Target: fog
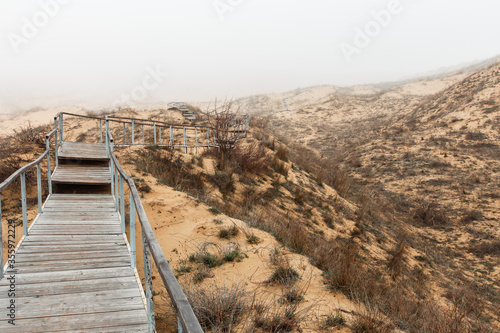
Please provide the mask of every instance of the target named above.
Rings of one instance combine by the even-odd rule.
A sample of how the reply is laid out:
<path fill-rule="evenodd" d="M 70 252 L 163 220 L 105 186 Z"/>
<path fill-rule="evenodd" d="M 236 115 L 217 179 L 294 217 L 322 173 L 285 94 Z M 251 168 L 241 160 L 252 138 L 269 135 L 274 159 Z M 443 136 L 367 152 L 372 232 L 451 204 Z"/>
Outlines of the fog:
<path fill-rule="evenodd" d="M 144 1 L 50 0 L 28 1 L 3 0 L 0 4 L 0 111 L 17 111 L 25 108 L 76 104 L 93 108 L 166 101 L 204 101 L 216 98 L 236 98 L 254 94 L 280 92 L 315 85 L 338 85 L 342 86 L 400 80 L 443 67 L 489 58 L 500 54 L 500 46 L 498 42 L 500 2 L 491 0 L 307 0 L 222 0 Z"/>

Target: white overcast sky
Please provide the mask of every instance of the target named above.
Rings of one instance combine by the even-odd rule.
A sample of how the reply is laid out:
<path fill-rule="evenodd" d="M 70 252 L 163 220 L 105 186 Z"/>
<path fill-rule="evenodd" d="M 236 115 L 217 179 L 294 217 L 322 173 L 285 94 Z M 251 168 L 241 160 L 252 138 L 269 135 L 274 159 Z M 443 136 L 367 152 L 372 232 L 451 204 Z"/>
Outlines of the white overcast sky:
<path fill-rule="evenodd" d="M 500 0 L 399 0 L 399 10 L 379 32 L 375 31 L 369 45 L 363 48 L 348 62 L 340 49 L 341 43 L 353 44 L 357 28 L 363 30 L 375 22 L 371 11 L 379 12 L 388 8 L 391 0 L 134 0 L 22 0 L 1 0 L 0 8 L 0 103 L 13 104 L 34 99 L 39 103 L 40 99 L 67 101 L 73 99 L 87 103 L 111 103 L 141 85 L 149 69 L 159 68 L 169 74 L 148 92 L 148 98 L 167 101 L 180 100 L 209 100 L 213 98 L 240 97 L 253 94 L 279 92 L 315 85 L 350 85 L 397 80 L 443 67 L 489 58 L 500 54 Z M 52 4 L 53 17 L 43 13 L 42 3 Z M 39 24 L 36 33 L 26 28 L 27 22 Z"/>

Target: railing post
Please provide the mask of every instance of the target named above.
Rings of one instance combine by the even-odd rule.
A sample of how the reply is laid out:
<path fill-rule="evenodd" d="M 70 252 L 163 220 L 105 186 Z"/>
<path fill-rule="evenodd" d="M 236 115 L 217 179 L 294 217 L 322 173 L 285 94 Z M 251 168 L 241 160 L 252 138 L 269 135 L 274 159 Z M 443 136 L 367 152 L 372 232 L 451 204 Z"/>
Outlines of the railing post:
<path fill-rule="evenodd" d="M 133 198 L 132 189 L 130 192 L 130 238 L 131 260 L 131 268 L 134 269 L 136 268 L 136 252 L 135 221 L 135 204 L 133 200 Z"/>
<path fill-rule="evenodd" d="M 54 120 L 54 128 L 56 131 L 54 135 L 55 145 L 55 159 L 56 167 L 58 167 L 58 162 L 59 164 L 58 157 L 58 138 L 57 125 L 57 121 L 55 117 Z"/>
<path fill-rule="evenodd" d="M 144 129 L 144 123 L 142 126 L 142 143 L 144 146 L 145 142 Z"/>
<path fill-rule="evenodd" d="M 148 244 L 144 233 L 142 233 L 143 253 L 144 272 L 145 282 L 147 316 L 149 332 L 155 332 L 155 324 L 154 309 L 153 296 L 152 279 L 151 268 L 150 255 L 149 244 Z"/>
<path fill-rule="evenodd" d="M 27 212 L 26 193 L 26 177 L 25 173 L 22 173 L 20 177 L 21 179 L 21 187 L 22 207 L 23 229 L 23 233 L 26 237 L 27 235 Z"/>
<path fill-rule="evenodd" d="M 100 142 L 102 145 L 103 141 L 103 134 L 102 123 L 102 119 L 99 119 L 100 136 Z"/>
<path fill-rule="evenodd" d="M 126 132 L 126 124 L 124 121 L 123 125 L 123 129 L 124 141 L 124 145 L 128 144 L 127 143 Z"/>
<path fill-rule="evenodd" d="M 183 135 L 184 149 L 184 153 L 187 153 L 187 140 L 186 131 L 186 127 L 183 127 Z"/>
<path fill-rule="evenodd" d="M 108 136 L 109 130 L 109 123 L 108 116 L 106 116 L 105 123 L 106 137 L 105 135 L 106 141 L 106 151 L 108 155 L 109 158 L 110 156 L 110 149 L 109 134 Z"/>
<path fill-rule="evenodd" d="M 47 168 L 48 180 L 49 194 L 51 194 L 53 193 L 52 188 L 51 169 L 50 162 L 50 145 L 49 138 L 46 138 L 46 150 L 48 151 L 47 158 Z"/>
<path fill-rule="evenodd" d="M 210 145 L 209 138 L 209 130 L 211 129 L 207 128 L 206 137 L 207 143 L 207 147 L 208 149 Z"/>
<path fill-rule="evenodd" d="M 1 195 L 1 191 L 0 193 L 0 279 L 4 278 L 3 277 L 3 266 L 4 268 L 3 261 L 3 240 L 2 221 L 2 214 Z M 8 241 L 7 239 L 7 243 L 8 245 Z"/>
<path fill-rule="evenodd" d="M 42 213 L 42 198 L 41 179 L 41 167 L 39 162 L 37 165 L 37 186 L 38 204 L 38 213 Z"/>
<path fill-rule="evenodd" d="M 158 129 L 159 141 L 159 145 L 161 145 L 162 141 L 162 136 L 161 134 L 162 128 L 161 125 Z"/>
<path fill-rule="evenodd" d="M 110 157 L 110 164 L 111 180 L 111 195 L 115 194 L 114 193 L 114 163 L 112 159 Z"/>
<path fill-rule="evenodd" d="M 173 147 L 174 145 L 174 141 L 173 128 L 171 124 L 170 127 L 170 146 Z"/>
<path fill-rule="evenodd" d="M 115 209 L 117 213 L 119 209 L 119 192 L 118 175 L 118 170 L 116 165 L 115 163 L 114 173 L 115 172 L 114 177 L 115 175 L 114 183 L 115 181 Z"/>
<path fill-rule="evenodd" d="M 125 234 L 125 207 L 124 188 L 124 184 L 122 175 L 119 175 L 120 191 L 120 198 L 121 218 L 121 228 L 122 234 Z"/>
<path fill-rule="evenodd" d="M 195 143 L 196 157 L 198 157 L 198 138 L 197 133 L 197 129 L 195 126 Z"/>
<path fill-rule="evenodd" d="M 183 329 L 182 324 L 179 316 L 178 318 L 178 331 L 179 333 L 183 333 Z"/>
<path fill-rule="evenodd" d="M 132 131 L 132 136 L 131 141 L 132 139 L 132 145 L 136 144 L 135 143 L 135 132 L 134 121 L 133 118 L 131 123 Z"/>
<path fill-rule="evenodd" d="M 156 126 L 156 122 L 153 122 L 154 138 L 154 145 L 158 144 L 157 143 L 157 139 Z"/>
<path fill-rule="evenodd" d="M 59 135 L 60 143 L 62 146 L 63 142 L 63 113 L 60 113 L 59 116 Z"/>

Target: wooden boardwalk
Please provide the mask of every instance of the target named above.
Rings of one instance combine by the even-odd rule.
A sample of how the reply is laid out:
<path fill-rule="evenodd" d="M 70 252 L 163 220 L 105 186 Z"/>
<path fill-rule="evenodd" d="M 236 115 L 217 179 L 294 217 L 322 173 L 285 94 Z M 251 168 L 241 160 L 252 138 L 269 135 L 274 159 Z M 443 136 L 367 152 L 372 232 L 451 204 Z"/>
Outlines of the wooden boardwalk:
<path fill-rule="evenodd" d="M 131 268 L 131 257 L 128 243 L 122 232 L 120 217 L 116 211 L 114 197 L 109 194 L 59 194 L 53 193 L 48 199 L 16 253 L 15 271 L 7 271 L 0 283 L 0 308 L 7 309 L 10 300 L 7 296 L 10 288 L 9 276 L 15 273 L 16 313 L 15 326 L 8 323 L 8 316 L 0 316 L 0 332 L 148 332 L 144 293 L 136 270 Z M 71 167 L 59 165 L 53 175 L 53 183 L 110 185 L 111 179 L 109 167 Z M 58 158 L 78 160 L 103 160 L 103 145 L 84 145 L 64 142 Z"/>

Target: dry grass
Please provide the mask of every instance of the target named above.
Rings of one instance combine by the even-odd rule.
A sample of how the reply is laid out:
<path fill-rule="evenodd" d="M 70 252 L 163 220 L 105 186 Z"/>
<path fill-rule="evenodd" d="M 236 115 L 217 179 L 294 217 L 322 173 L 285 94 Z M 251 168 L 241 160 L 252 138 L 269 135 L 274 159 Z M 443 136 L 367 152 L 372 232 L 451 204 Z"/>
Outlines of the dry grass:
<path fill-rule="evenodd" d="M 422 241 L 414 233 L 398 239 L 397 234 L 408 221 L 417 221 L 416 225 L 438 228 L 450 225 L 448 216 L 443 208 L 436 202 L 419 201 L 414 209 L 405 201 L 384 197 L 374 190 L 362 191 L 363 186 L 352 179 L 330 160 L 324 159 L 306 149 L 292 147 L 288 150 L 286 163 L 275 154 L 266 156 L 263 146 L 280 150 L 282 143 L 264 133 L 259 137 L 262 143 L 241 149 L 241 156 L 261 156 L 264 168 L 240 166 L 246 158 L 232 160 L 226 155 L 220 155 L 216 169 L 224 173 L 229 170 L 246 176 L 230 177 L 210 180 L 220 189 L 226 188 L 223 183 L 230 183 L 236 179 L 245 181 L 244 191 L 226 191 L 225 202 L 209 202 L 220 211 L 232 216 L 246 220 L 250 226 L 259 228 L 270 233 L 280 242 L 294 252 L 307 255 L 315 266 L 324 271 L 325 280 L 330 288 L 345 293 L 349 298 L 370 305 L 374 312 L 358 318 L 357 331 L 384 331 L 387 326 L 384 321 L 392 320 L 395 326 L 405 331 L 418 332 L 443 332 L 456 326 L 449 311 L 462 311 L 459 305 L 449 303 L 449 309 L 440 305 L 426 285 L 430 274 L 438 274 L 434 267 L 446 261 L 443 253 L 432 243 Z M 330 204 L 333 210 L 318 216 L 326 216 L 325 223 L 336 221 L 339 215 L 356 222 L 355 234 L 329 239 L 308 229 L 306 219 L 298 214 L 289 214 L 290 209 L 279 209 L 279 202 L 283 200 L 283 192 L 291 192 L 291 197 L 287 194 L 285 198 L 310 220 L 312 206 L 321 206 L 321 202 L 314 204 L 315 197 L 311 197 L 305 184 L 290 186 L 278 179 L 277 174 L 288 175 L 290 162 L 296 168 L 312 172 L 307 177 L 316 182 L 334 186 L 340 194 L 347 195 L 360 207 L 355 211 L 333 200 Z M 297 308 L 286 302 L 288 306 L 266 306 L 264 311 L 260 311 L 259 306 L 251 308 L 255 315 L 254 325 L 264 331 L 286 331 L 298 326 Z M 199 269 L 192 273 L 195 279 L 200 274 L 199 282 L 210 275 L 209 268 L 217 266 L 222 258 L 222 249 L 217 252 L 195 256 L 193 262 L 200 264 Z M 426 248 L 433 266 L 411 267 L 405 259 L 415 247 Z M 370 244 L 374 234 L 390 255 L 384 260 L 374 260 L 363 247 Z M 285 268 L 273 270 L 272 282 L 283 281 L 288 284 L 297 277 Z M 277 179 L 272 188 L 267 187 L 263 194 L 258 188 L 259 173 L 267 168 L 266 175 L 270 180 Z M 470 314 L 466 314 L 456 332 L 467 332 L 462 324 L 469 322 Z M 470 251 L 496 251 L 494 246 L 474 249 L 471 245 Z M 438 327 L 429 318 L 444 318 Z M 282 299 L 296 299 L 295 295 L 283 295 Z M 177 181 L 182 183 L 185 174 L 180 173 Z M 386 243 L 388 239 L 397 239 L 399 241 Z"/>
<path fill-rule="evenodd" d="M 267 167 L 266 163 L 264 163 L 267 155 L 265 150 L 264 145 L 256 141 L 246 144 L 239 142 L 237 143 L 235 148 L 232 152 L 231 157 L 232 159 L 237 165 L 242 172 L 253 173 L 255 174 L 264 171 Z"/>
<path fill-rule="evenodd" d="M 146 172 L 151 174 L 158 179 L 159 182 L 177 189 L 190 193 L 195 196 L 203 196 L 205 189 L 205 184 L 202 176 L 196 173 L 192 172 L 192 165 L 186 164 L 175 151 L 167 148 L 148 147 L 143 150 L 138 151 L 134 161 L 136 165 L 142 172 Z"/>
<path fill-rule="evenodd" d="M 230 226 L 232 227 L 224 228 L 220 229 L 219 232 L 218 237 L 222 239 L 230 239 L 237 236 L 239 232 L 239 230 L 237 226 L 235 225 Z"/>
<path fill-rule="evenodd" d="M 248 297 L 244 284 L 218 285 L 214 283 L 201 287 L 195 286 L 185 290 L 188 299 L 201 325 L 205 332 L 231 332 L 236 325 L 242 320 L 243 316 L 248 310 Z"/>
<path fill-rule="evenodd" d="M 29 123 L 28 125 L 20 127 L 11 135 L 0 139 L 0 161 L 1 165 L 0 170 L 0 182 L 2 182 L 24 165 L 32 161 L 32 158 L 27 158 L 22 155 L 41 154 L 45 149 L 45 135 L 52 129 L 48 126 L 42 126 L 34 127 Z M 27 177 L 28 182 L 34 177 Z"/>
<path fill-rule="evenodd" d="M 428 202 L 424 200 L 420 200 L 417 204 L 417 207 L 415 208 L 413 213 L 414 219 L 426 226 L 433 227 L 441 227 L 446 225 L 449 223 L 449 219 L 444 210 L 440 206 L 437 202 Z"/>
<path fill-rule="evenodd" d="M 476 244 L 473 244 L 468 247 L 468 251 L 480 257 L 483 257 L 489 255 L 500 255 L 500 241 L 496 240 L 497 241 L 483 241 Z"/>

